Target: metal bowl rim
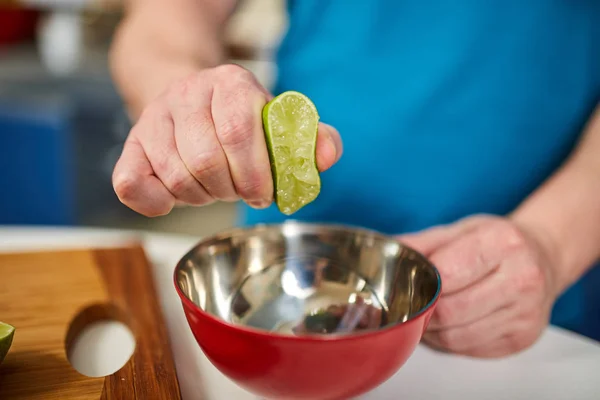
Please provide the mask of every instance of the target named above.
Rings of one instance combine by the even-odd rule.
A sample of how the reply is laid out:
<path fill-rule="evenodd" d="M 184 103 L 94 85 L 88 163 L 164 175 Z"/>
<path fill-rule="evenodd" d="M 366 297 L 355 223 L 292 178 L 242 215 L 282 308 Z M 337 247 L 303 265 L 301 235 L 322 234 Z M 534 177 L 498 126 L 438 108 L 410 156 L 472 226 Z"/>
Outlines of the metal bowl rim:
<path fill-rule="evenodd" d="M 423 258 L 436 275 L 437 287 L 436 293 L 427 304 L 405 321 L 395 322 L 381 328 L 364 332 L 348 334 L 311 335 L 299 336 L 278 333 L 232 323 L 216 316 L 204 310 L 190 299 L 183 291 L 178 283 L 177 276 L 185 260 L 201 246 L 204 246 L 211 242 L 259 229 L 280 228 L 286 225 L 294 225 L 315 230 L 324 229 L 338 229 L 373 235 L 379 239 L 389 241 L 396 241 L 392 237 L 375 230 L 346 224 L 326 223 L 315 223 L 301 222 L 294 220 L 287 220 L 282 223 L 262 223 L 244 227 L 236 227 L 228 229 L 202 239 L 181 257 L 174 269 L 173 277 L 175 288 L 182 302 L 193 310 L 213 322 L 234 330 L 251 335 L 271 339 L 307 342 L 336 342 L 353 340 L 378 335 L 406 325 L 412 323 L 437 304 L 442 291 L 442 283 L 439 271 L 425 256 L 411 247 L 399 242 L 402 246 L 417 254 Z"/>

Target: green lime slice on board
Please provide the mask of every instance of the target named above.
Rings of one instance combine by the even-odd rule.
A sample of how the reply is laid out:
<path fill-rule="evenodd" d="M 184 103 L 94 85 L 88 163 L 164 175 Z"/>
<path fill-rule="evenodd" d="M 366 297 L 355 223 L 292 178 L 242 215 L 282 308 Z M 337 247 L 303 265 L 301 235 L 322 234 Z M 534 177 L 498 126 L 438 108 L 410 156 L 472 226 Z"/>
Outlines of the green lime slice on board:
<path fill-rule="evenodd" d="M 11 346 L 13 340 L 15 328 L 7 323 L 0 322 L 0 364 L 3 361 Z"/>
<path fill-rule="evenodd" d="M 316 163 L 316 145 L 319 117 L 316 107 L 308 97 L 296 91 L 288 91 L 279 95 L 266 104 L 262 111 L 263 123 L 270 160 L 274 184 L 274 199 L 279 210 L 286 215 L 291 215 L 317 198 L 321 189 L 321 179 Z"/>

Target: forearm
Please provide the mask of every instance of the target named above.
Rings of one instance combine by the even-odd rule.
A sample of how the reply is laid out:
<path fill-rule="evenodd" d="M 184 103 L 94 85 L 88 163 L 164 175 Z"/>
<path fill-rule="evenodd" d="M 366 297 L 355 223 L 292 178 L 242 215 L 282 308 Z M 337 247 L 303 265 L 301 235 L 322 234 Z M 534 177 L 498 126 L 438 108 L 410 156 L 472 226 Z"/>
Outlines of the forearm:
<path fill-rule="evenodd" d="M 236 0 L 130 0 L 127 4 L 126 16 L 116 32 L 110 54 L 110 64 L 113 78 L 133 117 L 136 118 L 146 105 L 155 98 L 172 82 L 202 68 L 214 67 L 224 61 L 222 38 L 223 28 L 235 5 Z"/>
<path fill-rule="evenodd" d="M 556 278 L 559 284 L 558 290 L 562 291 L 575 281 L 600 258 L 600 105 L 586 128 L 578 146 L 566 163 L 543 185 L 528 198 L 512 215 L 515 220 L 536 232 L 557 262 Z"/>

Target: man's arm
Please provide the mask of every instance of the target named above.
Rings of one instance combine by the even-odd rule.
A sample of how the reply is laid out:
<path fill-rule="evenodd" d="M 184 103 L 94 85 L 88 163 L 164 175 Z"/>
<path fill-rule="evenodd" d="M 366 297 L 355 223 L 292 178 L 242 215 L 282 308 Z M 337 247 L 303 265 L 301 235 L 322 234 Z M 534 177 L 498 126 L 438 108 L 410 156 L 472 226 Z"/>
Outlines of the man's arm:
<path fill-rule="evenodd" d="M 581 140 L 566 162 L 507 218 L 487 215 L 480 215 L 462 219 L 453 224 L 435 227 L 413 234 L 400 236 L 400 240 L 418 249 L 438 267 L 443 283 L 444 295 L 440 298 L 422 341 L 436 348 L 476 357 L 500 357 L 520 351 L 532 345 L 547 326 L 555 299 L 600 258 L 600 103 L 583 133 Z"/>
<path fill-rule="evenodd" d="M 556 278 L 560 286 L 558 290 L 563 291 L 585 273 L 600 257 L 600 104 L 585 130 L 580 143 L 567 161 L 548 181 L 532 194 L 512 215 L 515 221 L 533 230 L 545 242 L 545 246 L 555 258 L 557 267 Z"/>
<path fill-rule="evenodd" d="M 116 33 L 110 53 L 110 64 L 113 77 L 128 107 L 133 118 L 137 118 L 145 106 L 159 95 L 172 82 L 201 69 L 217 66 L 224 61 L 222 38 L 224 28 L 236 5 L 237 0 L 127 0 L 126 15 Z"/>

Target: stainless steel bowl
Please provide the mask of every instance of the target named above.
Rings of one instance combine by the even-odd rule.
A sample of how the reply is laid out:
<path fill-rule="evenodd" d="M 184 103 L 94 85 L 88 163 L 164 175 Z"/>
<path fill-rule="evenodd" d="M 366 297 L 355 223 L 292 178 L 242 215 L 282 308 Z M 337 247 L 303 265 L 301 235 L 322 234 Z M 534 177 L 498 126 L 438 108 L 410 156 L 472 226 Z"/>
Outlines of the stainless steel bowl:
<path fill-rule="evenodd" d="M 402 323 L 419 315 L 435 302 L 441 291 L 440 274 L 429 261 L 416 251 L 387 236 L 365 229 L 334 225 L 322 225 L 289 221 L 279 225 L 260 225 L 248 228 L 233 229 L 203 240 L 182 258 L 175 270 L 175 283 L 182 294 L 205 312 L 227 322 L 277 334 L 290 335 L 313 333 L 345 334 L 385 328 Z"/>

